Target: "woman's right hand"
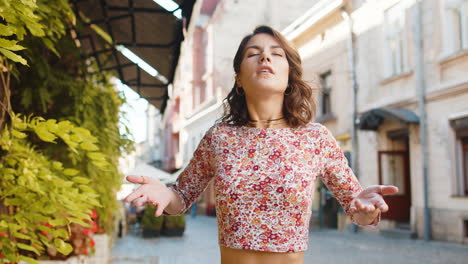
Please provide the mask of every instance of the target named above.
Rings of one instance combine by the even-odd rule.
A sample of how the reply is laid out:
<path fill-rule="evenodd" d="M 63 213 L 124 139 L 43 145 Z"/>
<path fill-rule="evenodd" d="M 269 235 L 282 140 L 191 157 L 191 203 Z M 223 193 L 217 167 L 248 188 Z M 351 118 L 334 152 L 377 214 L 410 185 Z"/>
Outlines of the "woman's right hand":
<path fill-rule="evenodd" d="M 171 201 L 173 195 L 171 190 L 164 184 L 155 178 L 142 176 L 130 175 L 125 178 L 130 182 L 141 184 L 140 186 L 124 199 L 124 201 L 129 203 L 133 202 L 134 205 L 138 207 L 149 203 L 157 208 L 155 215 L 157 217 L 163 214 L 164 209 L 168 206 Z"/>

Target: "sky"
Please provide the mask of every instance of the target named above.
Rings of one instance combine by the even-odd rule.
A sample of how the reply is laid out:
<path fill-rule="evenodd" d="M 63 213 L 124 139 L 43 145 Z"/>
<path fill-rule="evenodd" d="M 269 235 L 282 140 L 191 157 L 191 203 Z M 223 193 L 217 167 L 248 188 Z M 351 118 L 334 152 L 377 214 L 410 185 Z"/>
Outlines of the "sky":
<path fill-rule="evenodd" d="M 119 81 L 116 82 L 118 90 L 122 92 L 127 101 L 121 108 L 121 112 L 125 112 L 125 118 L 121 117 L 121 122 L 127 124 L 131 133 L 131 138 L 137 143 L 139 143 L 146 140 L 146 110 L 148 105 L 148 101 L 140 97 L 137 93 L 127 86 L 123 84 Z"/>

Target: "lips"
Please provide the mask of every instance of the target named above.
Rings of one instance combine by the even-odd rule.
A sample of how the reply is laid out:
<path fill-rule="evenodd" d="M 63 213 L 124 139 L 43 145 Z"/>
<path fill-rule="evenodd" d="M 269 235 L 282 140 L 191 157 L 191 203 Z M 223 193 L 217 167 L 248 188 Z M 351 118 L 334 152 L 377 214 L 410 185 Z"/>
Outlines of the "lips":
<path fill-rule="evenodd" d="M 269 73 L 274 74 L 274 73 L 273 69 L 269 66 L 268 66 L 264 65 L 266 66 L 261 66 L 257 72 L 257 73 L 261 74 L 262 73 L 266 73 L 264 72 Z"/>

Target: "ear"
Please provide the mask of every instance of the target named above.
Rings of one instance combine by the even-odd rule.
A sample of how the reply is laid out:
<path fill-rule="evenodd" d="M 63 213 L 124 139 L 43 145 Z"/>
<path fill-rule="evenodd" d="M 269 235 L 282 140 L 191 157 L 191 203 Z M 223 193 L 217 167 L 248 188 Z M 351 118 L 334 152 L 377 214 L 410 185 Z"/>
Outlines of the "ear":
<path fill-rule="evenodd" d="M 237 87 L 241 88 L 242 86 L 241 81 L 240 83 L 240 79 L 238 75 L 236 75 L 235 79 Z"/>

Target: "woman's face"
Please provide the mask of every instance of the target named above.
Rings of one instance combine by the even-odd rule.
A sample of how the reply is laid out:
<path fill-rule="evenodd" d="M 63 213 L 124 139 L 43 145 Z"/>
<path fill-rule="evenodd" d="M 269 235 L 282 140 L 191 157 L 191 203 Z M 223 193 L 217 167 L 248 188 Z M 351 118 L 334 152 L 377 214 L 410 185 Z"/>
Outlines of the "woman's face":
<path fill-rule="evenodd" d="M 285 52 L 273 36 L 264 33 L 260 33 L 252 37 L 247 43 L 241 65 L 240 66 L 240 71 L 236 77 L 237 85 L 238 86 L 243 88 L 247 96 L 264 96 L 267 94 L 284 94 L 288 84 L 289 70 L 289 66 Z"/>

